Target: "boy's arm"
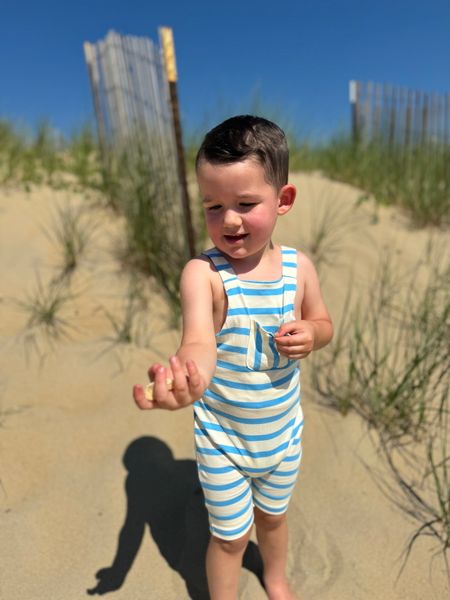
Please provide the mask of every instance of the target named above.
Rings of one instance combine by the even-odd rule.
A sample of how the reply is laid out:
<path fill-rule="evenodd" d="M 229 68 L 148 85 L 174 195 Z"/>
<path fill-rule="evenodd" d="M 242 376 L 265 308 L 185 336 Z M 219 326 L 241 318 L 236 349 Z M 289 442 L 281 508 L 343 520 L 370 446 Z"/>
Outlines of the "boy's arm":
<path fill-rule="evenodd" d="M 306 357 L 311 351 L 316 350 L 326 345 L 331 341 L 333 334 L 332 321 L 324 302 L 321 291 L 317 272 L 312 262 L 305 254 L 298 252 L 298 268 L 302 270 L 304 284 L 303 297 L 295 307 L 296 320 L 282 325 L 276 334 L 276 341 L 278 349 L 281 353 L 294 359 Z"/>
<path fill-rule="evenodd" d="M 167 369 L 158 363 L 153 364 L 149 370 L 149 376 L 153 384 L 153 400 L 146 399 L 142 386 L 135 386 L 133 392 L 136 403 L 140 409 L 161 408 L 172 410 L 191 404 L 200 398 L 213 376 L 216 362 L 216 347 L 213 316 L 213 305 L 210 275 L 210 262 L 206 259 L 195 258 L 189 261 L 183 270 L 180 283 L 180 291 L 183 320 L 183 331 L 181 343 L 176 355 L 170 358 L 170 365 Z M 173 381 L 173 387 L 169 389 L 167 383 L 168 378 Z"/>
<path fill-rule="evenodd" d="M 216 366 L 216 343 L 213 316 L 213 299 L 210 275 L 210 263 L 208 259 L 194 259 L 188 262 L 182 273 L 180 287 L 183 321 L 182 340 L 176 354 L 183 367 L 188 359 L 194 360 L 207 388 L 214 373 Z"/>

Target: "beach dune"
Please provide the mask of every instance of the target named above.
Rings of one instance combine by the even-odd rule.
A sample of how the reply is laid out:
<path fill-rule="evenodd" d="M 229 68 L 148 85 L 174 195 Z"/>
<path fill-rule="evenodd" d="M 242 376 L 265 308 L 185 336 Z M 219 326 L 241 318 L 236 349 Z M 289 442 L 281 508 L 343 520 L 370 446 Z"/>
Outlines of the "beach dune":
<path fill-rule="evenodd" d="M 69 334 L 51 345 L 44 335 L 25 330 L 27 316 L 14 301 L 31 292 L 38 275 L 45 286 L 51 280 L 59 253 L 42 232 L 42 225 L 50 226 L 55 205 L 68 201 L 68 192 L 41 187 L 27 194 L 18 188 L 0 191 L 0 309 L 2 314 L 0 334 L 0 500 L 2 542 L 0 546 L 0 597 L 6 600 L 73 600 L 107 593 L 116 600 L 207 598 L 204 557 L 208 536 L 207 521 L 195 469 L 191 408 L 175 412 L 137 410 L 130 393 L 134 382 L 146 383 L 147 367 L 154 361 L 166 360 L 177 348 L 180 333 L 170 329 L 166 303 L 154 292 L 142 325 L 148 329 L 148 347 L 114 344 L 107 312 L 120 318 L 126 299 L 127 281 L 111 250 L 122 225 L 100 208 L 88 208 L 99 227 L 72 281 L 73 296 L 61 312 Z M 448 580 L 441 559 L 430 560 L 437 547 L 432 538 L 421 538 L 416 544 L 400 578 L 401 554 L 416 525 L 384 496 L 373 473 L 383 474 L 384 467 L 377 452 L 376 437 L 361 418 L 351 413 L 345 417 L 319 405 L 310 384 L 309 363 L 305 360 L 302 399 L 305 414 L 304 453 L 301 474 L 288 512 L 290 529 L 289 576 L 298 597 L 304 600 L 441 600 L 449 596 Z M 427 244 L 427 231 L 411 231 L 402 217 L 389 208 L 378 209 L 376 220 L 372 205 L 365 203 L 358 208 L 358 226 L 347 229 L 338 253 L 321 271 L 325 299 L 334 320 L 340 317 L 345 301 L 349 270 L 353 268 L 356 284 L 366 282 L 383 248 L 388 248 L 412 265 Z M 292 212 L 277 225 L 275 240 L 302 249 L 307 245 L 314 216 L 327 201 L 350 209 L 361 193 L 348 185 L 330 182 L 319 175 L 294 174 L 291 181 L 298 186 L 298 200 Z M 258 600 L 266 597 L 260 583 L 261 562 L 254 536 L 245 557 L 240 586 L 241 599 Z M 84 202 L 82 194 L 70 193 L 70 201 L 79 206 Z"/>

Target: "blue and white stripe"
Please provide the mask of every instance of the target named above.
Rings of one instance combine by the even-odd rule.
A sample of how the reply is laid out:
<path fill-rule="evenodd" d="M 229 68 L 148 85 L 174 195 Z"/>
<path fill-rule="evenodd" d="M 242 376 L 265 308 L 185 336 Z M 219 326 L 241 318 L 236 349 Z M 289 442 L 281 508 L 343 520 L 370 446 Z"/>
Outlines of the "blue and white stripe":
<path fill-rule="evenodd" d="M 297 283 L 297 250 L 282 246 L 282 278 L 269 282 L 239 280 L 225 256 L 214 248 L 203 253 L 210 258 L 222 279 L 228 302 L 227 316 L 221 331 L 217 333 L 217 361 L 216 372 L 202 399 L 194 404 L 195 434 L 199 474 L 209 515 L 211 530 L 216 536 L 231 539 L 242 536 L 253 523 L 253 504 L 274 515 L 285 511 L 296 479 L 301 458 L 301 438 L 303 427 L 303 417 L 300 400 L 300 369 L 297 361 L 291 361 L 277 352 L 274 335 L 282 323 L 294 320 L 294 305 Z"/>

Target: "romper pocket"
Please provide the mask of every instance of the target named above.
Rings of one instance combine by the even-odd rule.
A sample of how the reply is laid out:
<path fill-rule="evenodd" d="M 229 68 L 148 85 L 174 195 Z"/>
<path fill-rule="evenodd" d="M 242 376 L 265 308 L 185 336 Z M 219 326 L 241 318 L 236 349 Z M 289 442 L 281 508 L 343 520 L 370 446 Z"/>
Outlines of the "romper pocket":
<path fill-rule="evenodd" d="M 246 356 L 246 364 L 249 369 L 255 371 L 263 371 L 284 368 L 293 362 L 287 357 L 279 353 L 276 346 L 274 335 L 262 327 L 257 321 L 250 319 L 250 332 L 248 340 L 248 346 Z"/>

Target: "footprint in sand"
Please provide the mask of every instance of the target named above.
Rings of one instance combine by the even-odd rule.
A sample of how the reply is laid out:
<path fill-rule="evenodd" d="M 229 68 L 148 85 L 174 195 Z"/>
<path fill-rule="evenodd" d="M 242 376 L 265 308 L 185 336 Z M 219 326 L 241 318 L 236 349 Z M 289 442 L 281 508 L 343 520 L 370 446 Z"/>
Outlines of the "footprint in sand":
<path fill-rule="evenodd" d="M 342 556 L 332 535 L 327 531 L 302 526 L 307 520 L 293 498 L 288 511 L 291 535 L 288 562 L 288 575 L 294 589 L 299 590 L 308 598 L 320 597 L 327 590 L 332 587 L 340 575 L 343 564 Z"/>

